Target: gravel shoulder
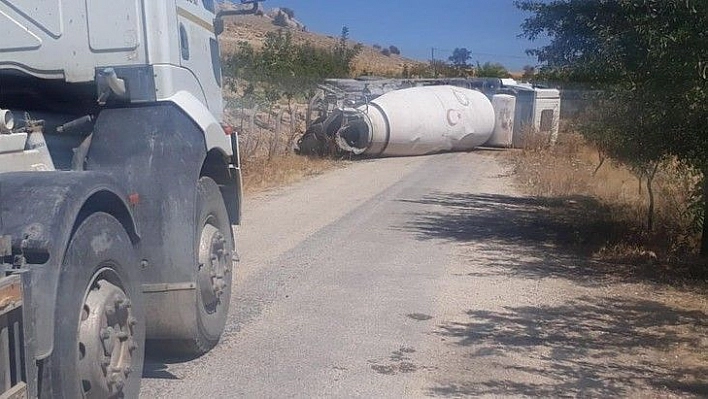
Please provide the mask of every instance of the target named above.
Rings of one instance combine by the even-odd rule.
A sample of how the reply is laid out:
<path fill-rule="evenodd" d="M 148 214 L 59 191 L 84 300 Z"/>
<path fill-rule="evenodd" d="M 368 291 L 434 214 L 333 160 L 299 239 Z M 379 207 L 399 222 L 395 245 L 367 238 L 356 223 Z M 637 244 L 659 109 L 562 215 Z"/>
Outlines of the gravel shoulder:
<path fill-rule="evenodd" d="M 173 361 L 151 356 L 145 368 L 142 397 L 466 397 L 470 396 L 507 397 L 703 397 L 708 395 L 707 321 L 708 305 L 702 292 L 634 279 L 630 281 L 616 277 L 609 268 L 578 257 L 556 245 L 558 236 L 542 204 L 519 193 L 498 152 L 478 152 L 358 162 L 292 186 L 247 199 L 244 225 L 237 230 L 241 258 L 227 330 L 221 345 L 204 357 L 189 361 Z"/>

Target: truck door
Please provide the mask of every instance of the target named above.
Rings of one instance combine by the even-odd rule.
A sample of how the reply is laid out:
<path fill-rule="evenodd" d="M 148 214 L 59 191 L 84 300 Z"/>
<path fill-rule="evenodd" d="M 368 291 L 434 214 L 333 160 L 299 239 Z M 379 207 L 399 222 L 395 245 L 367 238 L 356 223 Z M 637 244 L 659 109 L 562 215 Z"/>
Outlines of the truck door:
<path fill-rule="evenodd" d="M 218 43 L 214 31 L 213 23 L 216 10 L 216 0 L 177 0 L 177 10 L 180 41 L 180 58 L 181 66 L 190 70 L 199 81 L 205 96 L 208 108 L 219 120 L 222 114 L 222 105 L 220 56 Z"/>

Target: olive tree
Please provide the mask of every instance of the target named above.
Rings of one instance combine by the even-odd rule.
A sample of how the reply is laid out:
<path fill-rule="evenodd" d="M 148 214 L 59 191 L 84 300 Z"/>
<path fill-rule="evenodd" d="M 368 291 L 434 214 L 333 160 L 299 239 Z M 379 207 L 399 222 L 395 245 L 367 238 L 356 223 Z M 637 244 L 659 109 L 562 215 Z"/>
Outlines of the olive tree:
<path fill-rule="evenodd" d="M 708 2 L 704 0 L 552 0 L 543 1 L 525 0 L 516 2 L 517 7 L 532 14 L 522 25 L 523 35 L 532 40 L 544 37 L 550 39 L 548 44 L 529 51 L 541 64 L 541 74 L 548 79 L 586 83 L 603 93 L 593 119 L 581 127 L 587 137 L 599 144 L 615 158 L 629 165 L 651 170 L 653 165 L 664 157 L 672 156 L 702 171 L 704 176 L 701 193 L 704 213 L 708 210 L 708 142 L 708 17 Z M 704 223 L 701 255 L 708 256 L 708 223 Z"/>

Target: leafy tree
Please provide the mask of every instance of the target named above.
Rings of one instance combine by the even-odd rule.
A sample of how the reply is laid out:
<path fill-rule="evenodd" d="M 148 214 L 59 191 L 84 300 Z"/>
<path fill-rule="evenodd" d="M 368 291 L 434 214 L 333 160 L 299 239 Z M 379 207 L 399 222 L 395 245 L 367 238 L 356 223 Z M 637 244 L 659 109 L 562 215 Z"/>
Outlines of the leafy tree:
<path fill-rule="evenodd" d="M 602 1 L 570 0 L 536 1 L 526 0 L 515 3 L 520 9 L 533 13 L 522 25 L 525 37 L 534 39 L 545 36 L 551 39 L 549 44 L 530 51 L 542 64 L 541 73 L 549 78 L 573 82 L 581 82 L 603 91 L 598 105 L 582 128 L 584 133 L 620 161 L 647 170 L 666 156 L 673 156 L 686 164 L 703 172 L 702 194 L 703 214 L 708 209 L 708 88 L 708 3 L 704 0 L 606 0 Z M 708 223 L 703 223 L 702 255 L 708 255 Z"/>
<path fill-rule="evenodd" d="M 452 64 L 454 66 L 460 69 L 464 69 L 470 66 L 468 62 L 472 57 L 471 51 L 466 48 L 454 48 L 452 55 L 448 59 Z"/>
<path fill-rule="evenodd" d="M 350 48 L 348 43 L 349 37 L 349 29 L 347 26 L 343 26 L 338 43 L 337 44 L 334 49 L 334 54 L 338 62 L 338 75 L 345 76 L 349 75 L 351 72 L 351 63 L 356 56 L 361 52 L 363 47 L 361 44 L 357 44 Z"/>
<path fill-rule="evenodd" d="M 387 56 L 391 56 L 391 52 L 389 48 L 385 48 L 381 50 L 381 54 L 384 54 L 382 55 L 389 57 Z"/>
<path fill-rule="evenodd" d="M 389 47 L 390 54 L 400 55 L 401 54 L 400 50 L 397 46 L 391 45 Z"/>
<path fill-rule="evenodd" d="M 476 76 L 481 77 L 503 78 L 507 78 L 511 76 L 509 72 L 503 65 L 499 63 L 495 63 L 487 62 L 482 65 L 478 62 L 477 67 L 475 72 Z"/>
<path fill-rule="evenodd" d="M 523 81 L 528 82 L 532 81 L 535 77 L 536 72 L 536 68 L 534 66 L 530 65 L 525 65 L 523 68 L 524 74 L 523 72 L 522 79 Z"/>

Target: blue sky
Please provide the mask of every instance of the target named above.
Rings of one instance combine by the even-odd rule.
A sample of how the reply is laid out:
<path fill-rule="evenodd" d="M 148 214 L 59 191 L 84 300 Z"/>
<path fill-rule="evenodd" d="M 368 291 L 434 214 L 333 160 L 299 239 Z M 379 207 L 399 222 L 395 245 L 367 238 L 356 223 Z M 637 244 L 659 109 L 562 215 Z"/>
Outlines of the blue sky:
<path fill-rule="evenodd" d="M 337 36 L 345 25 L 349 27 L 351 39 L 370 45 L 377 44 L 384 46 L 396 45 L 405 57 L 429 61 L 431 57 L 431 49 L 435 48 L 436 59 L 447 59 L 456 47 L 465 47 L 473 53 L 472 62 L 499 61 L 512 71 L 519 71 L 524 64 L 537 65 L 536 59 L 526 56 L 525 50 L 541 45 L 517 37 L 521 32 L 520 26 L 527 15 L 514 7 L 513 0 L 363 0 L 348 1 L 326 0 L 267 0 L 264 4 L 265 8 L 288 7 L 294 10 L 297 19 L 306 24 L 309 31 Z"/>

